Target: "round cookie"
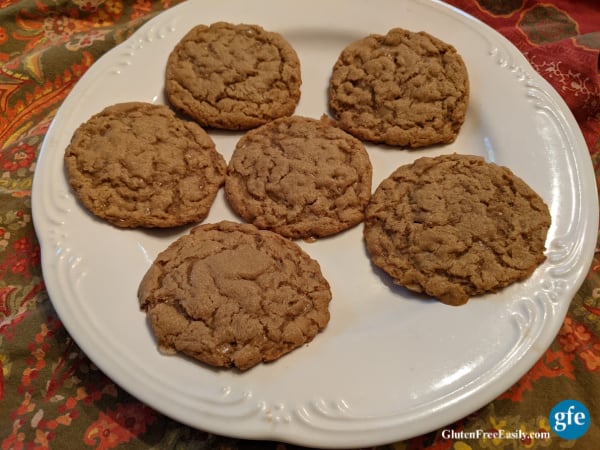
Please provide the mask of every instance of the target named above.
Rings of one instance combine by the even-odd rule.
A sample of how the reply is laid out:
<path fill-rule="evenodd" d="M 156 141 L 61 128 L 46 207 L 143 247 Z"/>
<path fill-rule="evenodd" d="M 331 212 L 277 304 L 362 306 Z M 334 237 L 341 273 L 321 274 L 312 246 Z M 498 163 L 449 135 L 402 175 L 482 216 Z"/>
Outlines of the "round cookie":
<path fill-rule="evenodd" d="M 318 263 L 307 255 L 296 243 L 269 231 L 258 229 L 251 225 L 225 221 L 214 224 L 203 224 L 192 229 L 190 233 L 180 238 L 159 254 L 140 283 L 138 295 L 141 306 L 146 311 L 160 350 L 169 353 L 180 352 L 213 366 L 246 370 L 262 362 L 272 361 L 311 341 L 326 325 L 329 319 L 330 286 L 322 274 Z"/>
<path fill-rule="evenodd" d="M 290 238 L 314 238 L 332 235 L 360 223 L 364 217 L 364 210 L 371 196 L 372 170 L 370 159 L 362 142 L 327 121 L 298 116 L 278 119 L 248 132 L 239 140 L 229 162 L 225 184 L 226 198 L 233 209 L 246 221 L 262 229 L 269 229 Z"/>
<path fill-rule="evenodd" d="M 95 215 L 116 226 L 125 228 L 142 227 L 172 227 L 200 221 L 206 217 L 225 176 L 226 162 L 217 151 L 213 142 L 206 132 L 196 123 L 179 119 L 168 106 L 138 102 L 130 102 L 112 105 L 93 116 L 77 128 L 65 152 L 64 159 L 68 180 L 76 195 L 85 207 Z"/>
<path fill-rule="evenodd" d="M 370 35 L 351 44 L 344 49 L 333 67 L 329 89 L 329 105 L 334 116 L 339 122 L 339 126 L 355 136 L 366 141 L 413 148 L 450 143 L 455 140 L 464 121 L 469 97 L 469 82 L 466 66 L 454 47 L 424 32 L 413 32 L 399 28 L 393 28 L 385 35 Z"/>
<path fill-rule="evenodd" d="M 209 26 L 198 25 L 190 30 L 175 47 L 168 58 L 166 72 L 166 95 L 173 106 L 194 119 L 203 126 L 232 130 L 241 130 L 253 128 L 276 118 L 291 115 L 295 109 L 300 97 L 301 75 L 299 59 L 295 51 L 282 35 L 267 31 L 256 25 L 217 22 Z"/>
<path fill-rule="evenodd" d="M 527 278 L 545 259 L 545 242 L 551 219 L 548 208 L 538 194 L 507 168 L 485 161 L 482 157 L 454 154 L 435 157 L 423 157 L 408 165 L 400 166 L 377 187 L 366 211 L 364 237 L 372 262 L 392 277 L 395 283 L 417 292 L 422 292 L 451 305 L 463 305 L 470 297 L 498 290 L 512 283 Z"/>

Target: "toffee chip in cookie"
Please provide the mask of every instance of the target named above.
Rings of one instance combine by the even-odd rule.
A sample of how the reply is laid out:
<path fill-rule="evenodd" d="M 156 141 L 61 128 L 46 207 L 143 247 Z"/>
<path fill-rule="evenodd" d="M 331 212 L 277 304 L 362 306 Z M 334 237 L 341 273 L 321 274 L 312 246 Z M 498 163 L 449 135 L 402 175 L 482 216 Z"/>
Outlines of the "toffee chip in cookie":
<path fill-rule="evenodd" d="M 393 28 L 385 35 L 373 34 L 352 43 L 343 50 L 333 68 L 329 89 L 329 102 L 330 108 L 340 127 L 362 140 L 411 148 L 450 143 L 455 140 L 465 119 L 470 90 L 467 70 L 463 60 L 454 47 L 425 32 L 413 32 L 399 28 Z"/>
<path fill-rule="evenodd" d="M 225 185 L 226 198 L 233 209 L 246 221 L 262 229 L 269 229 L 290 238 L 315 238 L 329 236 L 352 227 L 363 221 L 365 208 L 371 196 L 372 168 L 364 143 L 326 121 L 297 116 L 278 119 L 246 133 L 239 141 L 229 162 Z"/>
<path fill-rule="evenodd" d="M 65 152 L 64 159 L 68 180 L 74 192 L 85 207 L 95 215 L 116 226 L 124 228 L 145 227 L 172 227 L 201 221 L 207 216 L 218 191 L 224 182 L 226 163 L 207 133 L 195 122 L 179 119 L 168 106 L 139 102 L 129 102 L 112 105 L 93 116 L 77 128 Z"/>
<path fill-rule="evenodd" d="M 300 63 L 297 53 L 281 34 L 268 31 L 257 25 L 218 22 L 211 25 L 197 25 L 184 36 L 170 53 L 167 63 L 165 88 L 168 99 L 175 108 L 191 117 L 203 126 L 231 130 L 250 129 L 277 118 L 293 114 L 300 97 L 301 76 Z"/>
<path fill-rule="evenodd" d="M 258 229 L 252 225 L 224 221 L 214 224 L 203 224 L 194 228 L 159 254 L 141 281 L 138 293 L 141 308 L 146 311 L 159 348 L 166 353 L 182 353 L 212 366 L 247 370 L 262 362 L 272 361 L 311 341 L 329 322 L 330 286 L 322 274 L 318 262 L 312 259 L 295 243 L 273 232 Z"/>
<path fill-rule="evenodd" d="M 422 157 L 411 164 L 400 166 L 377 187 L 366 210 L 364 237 L 369 255 L 373 263 L 391 276 L 395 283 L 417 292 L 424 293 L 450 305 L 460 305 L 466 303 L 470 297 L 496 291 L 513 283 L 528 278 L 545 259 L 545 243 L 551 219 L 548 207 L 536 192 L 506 167 L 487 162 L 482 157 L 452 154 L 435 157 Z"/>

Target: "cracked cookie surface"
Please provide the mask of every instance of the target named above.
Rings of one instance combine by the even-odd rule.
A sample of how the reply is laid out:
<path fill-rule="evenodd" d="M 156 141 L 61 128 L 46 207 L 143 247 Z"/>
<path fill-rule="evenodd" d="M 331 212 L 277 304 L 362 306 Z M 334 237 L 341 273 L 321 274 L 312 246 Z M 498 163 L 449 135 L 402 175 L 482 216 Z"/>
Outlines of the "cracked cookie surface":
<path fill-rule="evenodd" d="M 308 256 L 297 244 L 275 233 L 258 229 L 251 225 L 224 221 L 214 224 L 203 224 L 192 229 L 190 233 L 180 238 L 159 254 L 140 283 L 138 294 L 141 307 L 146 310 L 160 349 L 168 353 L 180 352 L 213 366 L 246 370 L 262 362 L 272 361 L 311 341 L 329 322 L 330 286 L 322 274 L 319 264 Z"/>
<path fill-rule="evenodd" d="M 198 121 L 202 126 L 234 130 L 250 129 L 279 117 L 292 115 L 300 98 L 301 75 L 299 59 L 294 49 L 281 34 L 268 31 L 257 25 L 218 22 L 210 25 L 198 25 L 190 30 L 175 47 L 169 56 L 167 63 L 165 88 L 167 96 L 174 107 Z"/>
<path fill-rule="evenodd" d="M 368 252 L 374 264 L 391 276 L 396 283 L 414 291 L 424 293 L 451 305 L 465 304 L 470 297 L 498 290 L 512 283 L 527 278 L 544 259 L 545 243 L 551 219 L 548 207 L 536 192 L 507 168 L 486 161 L 478 156 L 452 154 L 432 158 L 424 157 L 398 168 L 378 186 L 366 211 L 364 236 Z"/>
<path fill-rule="evenodd" d="M 371 195 L 372 166 L 366 149 L 361 141 L 326 121 L 297 116 L 279 119 L 248 132 L 240 139 L 229 162 L 225 185 L 226 198 L 234 210 L 245 220 L 262 229 L 269 229 L 290 238 L 311 238 L 328 236 L 349 228 L 361 222 L 364 217 L 364 210 Z"/>
<path fill-rule="evenodd" d="M 220 187 L 224 182 L 226 163 L 207 133 L 196 123 L 178 118 L 168 106 L 139 102 L 128 102 L 109 106 L 79 126 L 75 132 L 65 152 L 64 161 L 69 182 L 77 196 L 86 208 L 99 217 L 116 226 L 125 228 L 142 227 L 172 227 L 203 220 L 207 215 Z"/>
<path fill-rule="evenodd" d="M 343 50 L 333 68 L 329 89 L 329 105 L 341 128 L 366 141 L 413 148 L 454 142 L 465 119 L 470 90 L 467 70 L 463 60 L 454 47 L 425 32 L 413 32 L 399 28 L 393 28 L 385 35 L 373 34 L 352 43 Z"/>

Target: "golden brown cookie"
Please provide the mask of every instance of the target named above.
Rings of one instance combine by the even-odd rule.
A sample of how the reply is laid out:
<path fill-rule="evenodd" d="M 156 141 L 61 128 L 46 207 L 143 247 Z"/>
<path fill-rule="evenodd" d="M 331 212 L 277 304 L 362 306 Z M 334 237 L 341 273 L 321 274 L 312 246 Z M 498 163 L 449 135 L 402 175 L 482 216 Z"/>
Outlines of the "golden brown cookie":
<path fill-rule="evenodd" d="M 451 305 L 463 305 L 470 297 L 494 291 L 526 278 L 545 260 L 545 242 L 551 219 L 548 208 L 538 194 L 507 168 L 485 161 L 482 157 L 453 154 L 431 158 L 424 157 L 396 169 L 375 191 L 366 212 L 364 235 L 368 252 L 374 264 L 391 276 L 396 283 L 414 291 L 425 293 Z"/>
<path fill-rule="evenodd" d="M 79 126 L 75 132 L 65 152 L 64 159 L 68 180 L 75 193 L 85 207 L 95 215 L 119 227 L 172 227 L 200 221 L 206 217 L 225 176 L 226 162 L 217 151 L 213 142 L 206 132 L 196 123 L 177 118 L 172 110 L 166 106 L 139 102 L 130 102 L 109 106 Z"/>
<path fill-rule="evenodd" d="M 328 306 L 331 299 L 330 286 L 322 274 L 318 263 L 312 259 L 295 243 L 272 232 L 258 229 L 251 225 L 224 221 L 219 223 L 197 226 L 158 255 L 140 283 L 138 294 L 141 307 L 146 310 L 160 349 L 168 353 L 180 352 L 213 366 L 246 370 L 262 362 L 272 361 L 311 341 L 329 322 Z"/>
<path fill-rule="evenodd" d="M 393 28 L 385 35 L 370 35 L 351 44 L 343 50 L 333 68 L 329 89 L 329 105 L 334 116 L 339 122 L 339 126 L 355 136 L 366 141 L 413 148 L 454 142 L 464 121 L 469 97 L 469 81 L 466 66 L 454 47 L 425 32 L 413 32 L 399 28 Z"/>
<path fill-rule="evenodd" d="M 347 229 L 361 222 L 364 217 L 364 210 L 371 194 L 372 167 L 366 150 L 362 142 L 326 121 L 297 116 L 279 119 L 248 132 L 240 139 L 229 162 L 225 185 L 226 198 L 233 209 L 245 220 L 262 229 L 269 229 L 290 238 L 311 238 L 328 236 Z"/>
<path fill-rule="evenodd" d="M 250 129 L 279 117 L 292 115 L 300 97 L 301 75 L 299 59 L 295 51 L 282 35 L 268 31 L 257 25 L 218 22 L 209 26 L 198 25 L 189 31 L 174 48 L 168 59 L 166 73 L 166 95 L 173 106 L 199 122 L 202 126 L 233 130 Z"/>

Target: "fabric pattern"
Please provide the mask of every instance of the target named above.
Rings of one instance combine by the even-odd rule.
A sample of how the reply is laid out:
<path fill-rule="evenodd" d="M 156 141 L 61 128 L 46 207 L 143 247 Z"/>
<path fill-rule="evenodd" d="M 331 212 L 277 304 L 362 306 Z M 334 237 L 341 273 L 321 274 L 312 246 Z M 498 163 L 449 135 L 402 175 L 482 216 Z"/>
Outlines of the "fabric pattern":
<path fill-rule="evenodd" d="M 280 443 L 246 441 L 217 436 L 179 424 L 135 399 L 103 374 L 78 347 L 61 324 L 45 290 L 40 263 L 40 251 L 31 216 L 31 190 L 38 152 L 46 133 L 60 105 L 83 74 L 103 54 L 126 39 L 145 22 L 181 0 L 71 0 L 0 0 L 0 429 L 1 449 L 66 448 L 128 449 L 155 448 L 201 449 L 206 448 L 283 449 L 297 447 Z M 568 448 L 595 449 L 600 441 L 600 259 L 597 254 L 585 280 L 574 299 L 558 336 L 539 361 L 516 384 L 485 407 L 440 431 L 379 447 L 400 450 L 431 449 L 443 450 Z M 580 126 L 589 149 L 597 179 L 600 174 L 600 6 L 597 0 L 448 0 L 450 4 L 482 20 L 517 45 L 534 67 L 564 98 Z M 550 430 L 547 413 L 555 403 L 569 397 L 586 403 L 592 415 L 590 430 L 578 440 L 566 441 L 552 435 L 551 439 L 535 439 L 536 432 Z M 460 435 L 478 430 L 523 430 L 517 439 L 464 439 Z M 450 430 L 460 437 L 447 437 Z"/>

